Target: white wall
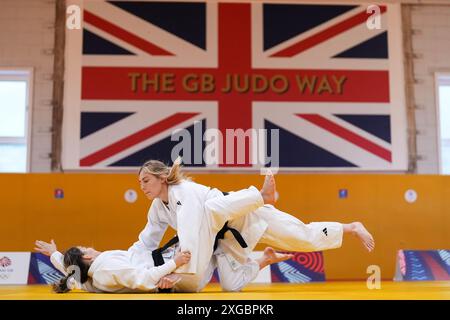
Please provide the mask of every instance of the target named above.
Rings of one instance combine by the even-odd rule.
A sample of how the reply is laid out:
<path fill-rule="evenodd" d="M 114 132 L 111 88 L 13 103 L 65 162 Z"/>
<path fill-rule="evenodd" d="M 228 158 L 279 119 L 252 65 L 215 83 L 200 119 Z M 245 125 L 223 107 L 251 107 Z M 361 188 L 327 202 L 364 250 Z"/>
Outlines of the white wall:
<path fill-rule="evenodd" d="M 53 49 L 54 37 L 55 1 L 47 0 L 0 0 L 0 67 L 34 67 L 34 72 L 32 108 L 31 172 L 50 172 L 51 133 L 52 117 L 52 108 L 51 104 L 53 83 L 51 79 L 53 71 L 53 54 L 45 52 Z"/>
<path fill-rule="evenodd" d="M 450 6 L 413 6 L 412 11 L 412 24 L 413 32 L 412 39 L 413 51 L 416 56 L 414 60 L 414 75 L 417 82 L 414 87 L 414 99 L 417 107 L 416 112 L 416 121 L 418 133 L 417 138 L 417 148 L 418 154 L 422 159 L 418 161 L 417 166 L 418 173 L 423 174 L 436 174 L 439 172 L 438 163 L 438 146 L 436 105 L 434 73 L 440 71 L 450 71 Z"/>

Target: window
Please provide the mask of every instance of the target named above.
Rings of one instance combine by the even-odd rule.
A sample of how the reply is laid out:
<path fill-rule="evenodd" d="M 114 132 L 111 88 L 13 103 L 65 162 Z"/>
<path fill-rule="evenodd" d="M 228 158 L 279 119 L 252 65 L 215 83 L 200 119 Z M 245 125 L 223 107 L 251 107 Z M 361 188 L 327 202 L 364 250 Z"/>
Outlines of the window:
<path fill-rule="evenodd" d="M 445 74 L 443 73 L 438 73 L 436 76 L 437 97 L 438 115 L 438 127 L 439 151 L 440 173 L 443 174 L 450 174 L 450 73 Z"/>
<path fill-rule="evenodd" d="M 0 69 L 0 172 L 25 172 L 29 171 L 29 156 L 30 108 L 31 87 L 30 89 L 32 73 L 31 69 L 11 70 L 6 70 Z"/>

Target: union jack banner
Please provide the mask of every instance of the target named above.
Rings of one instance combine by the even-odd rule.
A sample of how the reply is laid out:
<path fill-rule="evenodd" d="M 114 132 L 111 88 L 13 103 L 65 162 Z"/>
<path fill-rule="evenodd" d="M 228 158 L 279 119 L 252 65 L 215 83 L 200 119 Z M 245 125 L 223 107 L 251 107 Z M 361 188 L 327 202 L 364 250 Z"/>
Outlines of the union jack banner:
<path fill-rule="evenodd" d="M 68 2 L 81 5 L 82 30 L 67 30 L 67 50 L 63 155 L 63 168 L 68 169 L 133 169 L 149 159 L 159 159 L 170 163 L 178 153 L 182 156 L 186 167 L 211 170 L 253 170 L 267 166 L 275 166 L 287 171 L 330 171 L 334 170 L 363 171 L 399 171 L 407 169 L 406 120 L 404 97 L 400 6 L 393 4 L 379 5 L 373 10 L 367 5 L 349 3 L 335 4 L 264 2 L 207 2 L 74 0 Z M 244 154 L 239 154 L 239 139 L 243 136 Z M 213 156 L 217 161 L 207 161 Z"/>

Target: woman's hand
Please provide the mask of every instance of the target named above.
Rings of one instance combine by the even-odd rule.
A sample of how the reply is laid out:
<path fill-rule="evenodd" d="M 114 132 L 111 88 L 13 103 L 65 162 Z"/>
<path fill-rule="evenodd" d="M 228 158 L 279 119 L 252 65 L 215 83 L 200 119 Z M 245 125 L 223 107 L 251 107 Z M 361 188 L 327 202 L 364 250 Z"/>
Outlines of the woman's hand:
<path fill-rule="evenodd" d="M 181 276 L 176 274 L 170 274 L 161 278 L 157 285 L 159 289 L 165 289 L 172 288 L 181 278 Z"/>
<path fill-rule="evenodd" d="M 51 256 L 53 253 L 57 251 L 57 247 L 53 239 L 52 238 L 51 243 L 49 243 L 39 240 L 36 241 L 35 244 L 36 247 L 34 249 L 39 252 L 47 256 Z"/>
<path fill-rule="evenodd" d="M 183 252 L 179 251 L 175 254 L 174 258 L 177 268 L 189 262 L 191 257 L 191 253 L 187 251 Z"/>

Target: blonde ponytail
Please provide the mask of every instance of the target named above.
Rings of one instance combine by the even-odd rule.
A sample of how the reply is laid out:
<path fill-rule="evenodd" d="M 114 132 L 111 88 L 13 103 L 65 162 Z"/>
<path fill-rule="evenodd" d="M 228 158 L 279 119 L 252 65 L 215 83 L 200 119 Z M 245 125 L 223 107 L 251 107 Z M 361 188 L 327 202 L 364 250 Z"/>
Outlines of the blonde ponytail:
<path fill-rule="evenodd" d="M 163 162 L 156 160 L 150 160 L 144 163 L 144 164 L 139 171 L 139 175 L 143 171 L 150 174 L 160 177 L 165 178 L 168 185 L 174 185 L 178 184 L 183 180 L 190 180 L 190 178 L 181 171 L 182 161 L 181 157 L 177 157 L 172 166 L 172 167 L 166 166 Z"/>
<path fill-rule="evenodd" d="M 174 162 L 171 168 L 170 167 L 169 173 L 166 179 L 168 185 L 174 185 L 178 184 L 182 181 L 180 180 L 186 179 L 185 175 L 181 172 L 182 159 L 179 155 L 176 160 Z"/>

